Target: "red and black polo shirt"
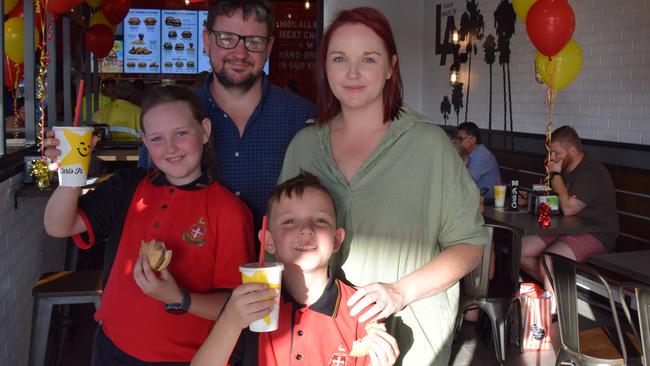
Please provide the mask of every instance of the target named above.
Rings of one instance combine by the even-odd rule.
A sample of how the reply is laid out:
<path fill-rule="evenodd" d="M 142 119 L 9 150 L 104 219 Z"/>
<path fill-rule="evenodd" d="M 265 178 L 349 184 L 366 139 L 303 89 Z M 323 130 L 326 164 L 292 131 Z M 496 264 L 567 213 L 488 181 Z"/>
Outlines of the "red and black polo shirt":
<path fill-rule="evenodd" d="M 345 305 L 348 299 L 357 290 L 337 279 L 331 277 L 319 301 L 308 307 L 298 303 L 284 290 L 280 302 L 279 322 L 277 331 L 265 333 L 254 333 L 247 328 L 243 332 L 230 360 L 230 366 L 293 366 L 298 365 L 313 366 L 317 365 L 330 366 L 355 366 L 370 365 L 369 357 L 356 358 L 348 356 L 352 348 L 353 341 L 366 336 L 365 323 L 359 323 L 356 317 L 350 317 L 348 309 Z"/>
<path fill-rule="evenodd" d="M 214 322 L 191 314 L 173 315 L 166 312 L 162 303 L 142 293 L 133 277 L 133 267 L 138 257 L 141 241 L 161 240 L 173 253 L 168 269 L 179 286 L 195 293 L 207 293 L 237 287 L 242 281 L 237 266 L 254 260 L 252 219 L 250 212 L 236 196 L 217 183 L 208 183 L 204 176 L 185 186 L 175 186 L 169 183 L 161 172 L 155 171 L 147 175 L 146 171 L 133 169 L 119 172 L 79 199 L 79 212 L 86 223 L 88 242 L 75 235 L 75 242 L 82 248 L 88 248 L 96 242 L 106 240 L 106 248 L 110 271 L 101 301 L 101 306 L 95 315 L 96 320 L 103 321 L 104 332 L 118 348 L 132 356 L 146 362 L 189 362 L 209 333 Z"/>

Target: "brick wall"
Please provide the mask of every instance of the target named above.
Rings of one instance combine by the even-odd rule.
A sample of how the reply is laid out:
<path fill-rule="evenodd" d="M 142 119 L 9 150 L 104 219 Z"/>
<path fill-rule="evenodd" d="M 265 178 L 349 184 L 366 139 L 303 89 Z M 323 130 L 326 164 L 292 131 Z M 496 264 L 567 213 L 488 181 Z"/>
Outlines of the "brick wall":
<path fill-rule="evenodd" d="M 65 241 L 49 238 L 44 231 L 42 222 L 46 198 L 19 198 L 18 209 L 14 210 L 14 198 L 13 193 L 21 184 L 23 176 L 19 174 L 0 183 L 0 320 L 0 365 L 27 365 L 31 327 L 32 301 L 31 289 L 35 281 L 42 272 L 62 269 L 65 251 Z"/>
<path fill-rule="evenodd" d="M 556 101 L 555 125 L 569 124 L 574 126 L 582 137 L 608 141 L 650 144 L 650 0 L 621 0 L 614 2 L 596 0 L 569 1 L 576 15 L 576 27 L 573 37 L 581 46 L 583 53 L 583 63 L 580 74 L 570 85 L 559 91 Z M 515 33 L 511 40 L 510 69 L 514 131 L 542 133 L 547 119 L 547 108 L 544 104 L 545 87 L 534 82 L 534 66 L 535 50 L 528 38 L 524 24 L 517 20 Z M 450 4 L 455 12 L 455 23 L 459 26 L 461 16 L 466 9 L 466 0 L 424 1 L 422 105 L 424 113 L 438 123 L 443 123 L 440 107 L 443 96 L 451 97 L 449 78 L 450 56 L 445 66 L 440 66 L 440 55 L 435 54 L 436 5 Z M 489 67 L 483 60 L 482 41 L 477 41 L 478 53 L 473 57 L 468 118 L 484 128 L 488 128 Z M 493 86 L 492 119 L 493 129 L 503 129 L 504 113 L 503 72 L 497 60 L 493 66 Z M 485 25 L 485 34 L 495 34 L 494 13 L 499 0 L 481 0 L 479 6 Z M 461 66 L 460 81 L 465 84 L 464 95 L 468 78 L 467 63 Z M 447 124 L 456 124 L 454 109 Z M 445 16 L 440 29 L 444 36 Z M 464 108 L 460 114 L 460 122 L 464 121 Z M 510 119 L 508 114 L 508 130 L 510 127 Z M 417 5 L 422 1 L 411 1 Z M 393 23 L 394 28 L 402 25 Z"/>

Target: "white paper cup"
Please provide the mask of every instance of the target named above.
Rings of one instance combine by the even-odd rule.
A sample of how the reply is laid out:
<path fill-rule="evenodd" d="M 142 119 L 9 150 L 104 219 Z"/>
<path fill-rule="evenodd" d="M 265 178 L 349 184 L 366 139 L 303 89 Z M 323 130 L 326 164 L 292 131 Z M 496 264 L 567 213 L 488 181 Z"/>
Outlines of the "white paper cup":
<path fill-rule="evenodd" d="M 282 272 L 284 268 L 283 264 L 274 262 L 264 263 L 264 267 L 260 267 L 258 262 L 245 264 L 240 266 L 239 270 L 242 274 L 242 283 L 261 283 L 268 284 L 270 288 L 274 288 L 281 289 L 281 284 Z M 270 332 L 278 329 L 279 304 L 275 304 L 270 314 L 261 319 L 254 321 L 249 325 L 249 329 L 254 332 Z"/>
<path fill-rule="evenodd" d="M 91 151 L 92 133 L 94 129 L 91 127 L 76 127 L 54 126 L 55 138 L 60 141 L 58 149 L 62 152 L 58 159 L 60 166 L 58 171 L 59 185 L 66 187 L 80 187 L 86 185 L 89 167 L 91 159 Z"/>
<path fill-rule="evenodd" d="M 506 185 L 496 185 L 493 187 L 494 191 L 495 207 L 504 207 L 505 203 L 505 201 Z"/>

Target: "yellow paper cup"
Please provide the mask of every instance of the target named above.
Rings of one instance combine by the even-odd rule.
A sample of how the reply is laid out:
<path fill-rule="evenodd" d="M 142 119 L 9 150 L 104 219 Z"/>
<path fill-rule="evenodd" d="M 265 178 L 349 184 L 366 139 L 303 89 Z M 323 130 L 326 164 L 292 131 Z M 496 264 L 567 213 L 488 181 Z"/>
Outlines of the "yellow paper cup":
<path fill-rule="evenodd" d="M 264 263 L 264 267 L 260 267 L 258 263 L 250 263 L 239 266 L 239 270 L 242 275 L 242 283 L 259 283 L 268 284 L 270 288 L 274 288 L 281 289 L 281 284 L 282 272 L 284 268 L 282 263 L 270 262 L 272 263 Z M 254 332 L 270 332 L 278 329 L 279 304 L 275 304 L 270 314 L 261 319 L 254 321 L 249 325 L 249 329 Z"/>
<path fill-rule="evenodd" d="M 55 138 L 60 141 L 58 148 L 61 152 L 59 159 L 60 167 L 58 171 L 59 185 L 66 187 L 78 187 L 85 186 L 86 184 L 91 157 L 91 151 L 92 133 L 94 129 L 91 127 L 74 127 L 54 126 Z"/>
<path fill-rule="evenodd" d="M 505 203 L 505 201 L 506 185 L 495 185 L 493 189 L 494 189 L 494 196 L 495 204 L 494 202 L 495 207 L 504 207 Z"/>

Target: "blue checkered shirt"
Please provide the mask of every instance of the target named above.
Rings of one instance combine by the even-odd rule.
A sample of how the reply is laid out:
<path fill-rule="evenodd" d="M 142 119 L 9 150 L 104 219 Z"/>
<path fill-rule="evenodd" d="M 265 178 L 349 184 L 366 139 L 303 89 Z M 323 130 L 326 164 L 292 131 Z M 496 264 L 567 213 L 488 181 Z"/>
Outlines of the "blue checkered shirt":
<path fill-rule="evenodd" d="M 296 133 L 307 125 L 307 121 L 313 118 L 315 113 L 314 105 L 307 100 L 273 85 L 264 76 L 262 83 L 262 98 L 247 123 L 242 137 L 234 122 L 216 103 L 212 97 L 209 89 L 213 76 L 211 75 L 204 87 L 195 90 L 202 100 L 205 111 L 212 122 L 212 136 L 217 158 L 219 182 L 242 199 L 252 211 L 256 229 L 261 228 L 261 219 L 265 212 L 268 198 L 277 181 L 287 147 Z M 140 152 L 139 167 L 152 167 L 144 145 Z"/>

